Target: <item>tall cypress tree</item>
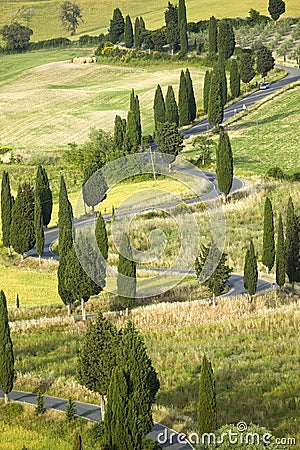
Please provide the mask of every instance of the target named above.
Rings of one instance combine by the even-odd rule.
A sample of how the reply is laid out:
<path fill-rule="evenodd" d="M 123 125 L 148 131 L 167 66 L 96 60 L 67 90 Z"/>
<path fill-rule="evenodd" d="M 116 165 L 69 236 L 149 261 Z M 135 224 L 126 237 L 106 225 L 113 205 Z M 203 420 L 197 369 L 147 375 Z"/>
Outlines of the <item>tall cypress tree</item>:
<path fill-rule="evenodd" d="M 285 244 L 284 239 L 284 232 L 283 227 L 282 216 L 283 215 L 279 214 L 278 227 L 277 235 L 276 256 L 276 282 L 280 287 L 280 288 L 285 284 L 286 266 Z"/>
<path fill-rule="evenodd" d="M 257 262 L 257 258 L 255 253 L 254 246 L 252 240 L 250 242 L 250 246 L 246 253 L 244 267 L 244 286 L 245 288 L 248 292 L 250 298 L 250 302 L 252 301 L 252 297 L 256 292 L 258 277 Z"/>
<path fill-rule="evenodd" d="M 3 391 L 5 399 L 5 403 L 9 401 L 8 394 L 13 390 L 14 374 L 14 357 L 13 346 L 12 341 L 10 335 L 10 330 L 9 325 L 6 298 L 2 289 L 0 295 L 0 389 Z"/>
<path fill-rule="evenodd" d="M 209 20 L 208 33 L 208 40 L 209 40 L 208 44 L 209 48 L 208 50 L 209 56 L 213 56 L 217 53 L 218 49 L 217 44 L 218 41 L 217 36 L 218 36 L 217 19 L 213 16 L 211 16 Z"/>
<path fill-rule="evenodd" d="M 103 218 L 101 214 L 101 212 L 100 211 L 96 222 L 95 231 L 95 237 L 101 254 L 106 261 L 108 257 L 108 241 L 107 232 L 104 219 Z"/>
<path fill-rule="evenodd" d="M 196 106 L 196 102 L 194 92 L 193 84 L 189 69 L 186 69 L 186 75 L 185 73 L 186 79 L 187 91 L 188 95 L 189 113 L 189 119 L 192 123 L 195 119 L 197 110 Z"/>
<path fill-rule="evenodd" d="M 122 307 L 125 308 L 131 307 L 135 304 L 136 286 L 136 263 L 132 259 L 132 251 L 130 241 L 128 234 L 124 233 L 121 238 L 119 255 L 118 268 L 117 286 L 118 292 L 118 299 Z"/>
<path fill-rule="evenodd" d="M 123 147 L 123 151 L 125 155 L 128 154 L 136 153 L 137 151 L 139 140 L 137 129 L 136 121 L 134 112 L 132 111 L 128 111 L 127 122 L 126 130 L 124 138 Z"/>
<path fill-rule="evenodd" d="M 136 48 L 140 48 L 142 44 L 142 32 L 140 20 L 137 16 L 135 20 L 134 31 L 134 40 L 135 46 Z"/>
<path fill-rule="evenodd" d="M 24 253 L 28 251 L 34 246 L 35 242 L 34 219 L 34 191 L 28 183 L 25 183 L 19 186 L 18 193 L 12 211 L 12 219 L 10 233 L 11 243 L 15 251 L 23 256 Z"/>
<path fill-rule="evenodd" d="M 212 73 L 211 78 L 209 95 L 208 108 L 208 122 L 218 128 L 220 123 L 223 121 L 223 116 L 224 112 L 223 107 L 223 102 L 222 98 L 220 85 L 220 81 L 218 73 L 214 70 Z"/>
<path fill-rule="evenodd" d="M 206 355 L 204 355 L 202 361 L 200 374 L 199 387 L 198 415 L 198 432 L 200 439 L 204 433 L 210 433 L 214 432 L 217 428 L 217 417 L 216 394 L 215 381 L 213 372 L 211 362 L 207 360 Z"/>
<path fill-rule="evenodd" d="M 179 125 L 182 126 L 188 125 L 190 123 L 189 116 L 189 101 L 187 84 L 185 75 L 183 70 L 182 69 L 180 77 L 179 94 L 178 102 L 179 118 Z"/>
<path fill-rule="evenodd" d="M 175 97 L 174 91 L 172 86 L 168 86 L 166 97 L 165 108 L 165 114 L 166 122 L 173 123 L 175 123 L 178 127 L 179 121 L 178 108 Z"/>
<path fill-rule="evenodd" d="M 264 216 L 263 239 L 263 246 L 262 263 L 267 267 L 269 271 L 273 268 L 275 259 L 275 249 L 274 230 L 274 226 L 273 211 L 271 202 L 268 196 L 265 201 L 264 212 Z"/>
<path fill-rule="evenodd" d="M 232 186 L 233 178 L 233 159 L 231 146 L 228 134 L 222 130 L 220 132 L 218 145 L 216 155 L 216 166 L 218 186 L 220 191 L 224 194 L 226 200 Z"/>
<path fill-rule="evenodd" d="M 299 270 L 299 233 L 293 202 L 290 196 L 288 203 L 287 211 L 286 232 L 285 248 L 286 250 L 286 272 L 288 276 L 289 281 L 294 288 L 294 281 L 300 281 L 298 278 Z"/>
<path fill-rule="evenodd" d="M 234 99 L 240 96 L 240 76 L 237 61 L 236 59 L 233 59 L 230 66 L 230 85 L 231 95 L 233 99 Z"/>
<path fill-rule="evenodd" d="M 116 44 L 120 39 L 124 32 L 125 24 L 123 16 L 119 8 L 115 8 L 113 12 L 113 17 L 111 21 L 110 22 L 109 36 L 110 40 L 113 44 Z"/>
<path fill-rule="evenodd" d="M 218 74 L 220 85 L 221 94 L 223 105 L 224 107 L 227 102 L 227 95 L 228 97 L 227 88 L 227 81 L 225 68 L 225 64 L 223 59 L 221 58 L 219 58 L 215 69 Z"/>
<path fill-rule="evenodd" d="M 134 89 L 133 88 L 131 93 L 130 100 L 130 111 L 132 111 L 134 115 L 136 125 L 136 129 L 138 136 L 138 142 L 140 145 L 142 136 L 141 121 L 140 108 L 138 95 L 135 95 Z"/>
<path fill-rule="evenodd" d="M 132 23 L 131 19 L 129 15 L 127 15 L 125 21 L 125 29 L 124 34 L 125 46 L 128 48 L 132 48 L 134 41 L 133 34 L 133 30 Z"/>
<path fill-rule="evenodd" d="M 177 6 L 175 6 L 170 2 L 168 2 L 168 6 L 166 11 L 165 12 L 166 34 L 166 39 L 172 50 L 173 51 L 177 51 L 178 49 L 180 38 L 179 31 L 178 10 Z"/>
<path fill-rule="evenodd" d="M 181 50 L 185 55 L 188 51 L 188 47 L 187 26 L 187 22 L 186 9 L 185 0 L 179 0 L 178 9 L 178 16 L 179 34 L 180 48 Z"/>
<path fill-rule="evenodd" d="M 203 92 L 203 108 L 205 113 L 209 112 L 208 111 L 209 97 L 210 90 L 211 76 L 211 71 L 209 70 L 207 70 L 205 74 Z"/>
<path fill-rule="evenodd" d="M 115 116 L 114 129 L 114 147 L 120 151 L 122 150 L 123 146 L 124 138 L 126 130 L 126 126 L 124 130 L 124 124 L 122 118 L 118 115 Z M 126 120 L 125 123 L 126 125 Z"/>
<path fill-rule="evenodd" d="M 239 57 L 239 69 L 241 80 L 245 83 L 249 83 L 254 77 L 256 73 L 253 66 L 254 66 L 254 61 L 252 53 L 251 53 L 247 51 L 243 51 Z"/>
<path fill-rule="evenodd" d="M 222 57 L 222 59 L 226 60 L 232 56 L 235 48 L 235 37 L 233 27 L 229 20 L 223 19 L 219 21 L 218 30 L 218 51 L 219 57 Z"/>
<path fill-rule="evenodd" d="M 52 192 L 50 188 L 49 181 L 46 171 L 42 166 L 38 166 L 36 177 L 35 186 L 35 195 L 39 197 L 41 205 L 43 218 L 43 224 L 47 227 L 50 222 L 51 218 L 52 210 L 53 205 Z"/>
<path fill-rule="evenodd" d="M 35 238 L 36 244 L 36 250 L 39 256 L 39 265 L 41 262 L 41 257 L 43 253 L 44 248 L 44 244 L 45 238 L 44 239 L 43 218 L 41 204 L 40 199 L 36 194 L 35 198 L 34 219 Z"/>
<path fill-rule="evenodd" d="M 165 103 L 161 87 L 158 83 L 155 93 L 153 109 L 154 109 L 154 118 L 155 128 L 157 128 L 158 123 L 164 123 L 166 120 L 166 112 Z"/>
<path fill-rule="evenodd" d="M 10 256 L 11 252 L 10 246 L 11 244 L 10 232 L 12 217 L 12 210 L 14 202 L 14 199 L 11 193 L 10 185 L 9 176 L 8 172 L 4 171 L 3 173 L 1 189 L 1 207 L 2 229 L 2 237 L 3 245 L 8 248 L 8 253 Z"/>

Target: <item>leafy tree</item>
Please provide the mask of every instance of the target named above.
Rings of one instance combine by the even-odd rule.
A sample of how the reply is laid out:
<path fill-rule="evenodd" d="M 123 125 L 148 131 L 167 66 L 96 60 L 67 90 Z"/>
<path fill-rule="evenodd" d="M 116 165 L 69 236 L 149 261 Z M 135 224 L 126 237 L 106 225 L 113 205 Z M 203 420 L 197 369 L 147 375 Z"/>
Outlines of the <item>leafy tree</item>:
<path fill-rule="evenodd" d="M 68 423 L 70 423 L 74 421 L 76 413 L 77 413 L 76 404 L 71 397 L 70 397 L 66 406 L 66 419 Z"/>
<path fill-rule="evenodd" d="M 101 212 L 99 212 L 99 214 L 97 218 L 95 229 L 95 237 L 101 254 L 106 261 L 108 257 L 108 241 L 107 232 L 104 219 L 103 218 L 101 214 Z"/>
<path fill-rule="evenodd" d="M 231 95 L 233 99 L 234 99 L 240 96 L 240 75 L 237 60 L 233 59 L 230 66 L 230 85 Z"/>
<path fill-rule="evenodd" d="M 217 414 L 216 395 L 215 380 L 212 367 L 211 362 L 207 360 L 206 355 L 204 355 L 202 361 L 200 374 L 199 389 L 198 412 L 198 433 L 200 437 L 205 433 L 209 433 L 214 432 L 217 428 Z"/>
<path fill-rule="evenodd" d="M 39 265 L 41 262 L 41 257 L 43 253 L 44 248 L 45 236 L 44 238 L 43 219 L 41 204 L 40 199 L 37 195 L 35 198 L 34 215 L 34 226 L 35 234 L 36 250 L 39 256 Z"/>
<path fill-rule="evenodd" d="M 137 152 L 138 144 L 139 139 L 137 129 L 135 116 L 134 112 L 130 111 L 128 111 L 127 121 L 127 125 L 125 134 L 124 138 L 123 149 L 124 155 L 129 154 L 135 153 Z"/>
<path fill-rule="evenodd" d="M 52 195 L 46 170 L 42 166 L 38 166 L 35 183 L 35 195 L 39 197 L 41 205 L 42 211 L 43 220 L 43 224 L 47 227 L 50 222 L 51 218 L 53 204 Z"/>
<path fill-rule="evenodd" d="M 258 278 L 257 261 L 257 257 L 255 253 L 254 246 L 252 240 L 250 242 L 250 246 L 246 253 L 244 267 L 244 286 L 245 288 L 248 292 L 250 298 L 250 302 L 252 302 L 252 297 L 256 292 Z"/>
<path fill-rule="evenodd" d="M 242 52 L 239 58 L 239 69 L 241 80 L 245 83 L 249 83 L 254 77 L 256 73 L 253 66 L 254 66 L 254 61 L 252 53 L 245 51 L 243 52 Z"/>
<path fill-rule="evenodd" d="M 12 220 L 10 230 L 10 235 L 11 243 L 15 251 L 23 256 L 24 253 L 28 251 L 34 246 L 35 242 L 34 219 L 34 191 L 28 183 L 24 183 L 18 187 L 18 192 L 12 211 Z"/>
<path fill-rule="evenodd" d="M 189 69 L 186 69 L 186 73 L 185 73 L 187 89 L 188 96 L 189 114 L 189 119 L 192 123 L 195 120 L 196 116 L 196 111 L 197 111 L 193 85 Z"/>
<path fill-rule="evenodd" d="M 224 112 L 223 107 L 223 102 L 221 92 L 220 80 L 217 71 L 214 70 L 212 73 L 211 78 L 209 95 L 208 106 L 208 119 L 209 123 L 213 125 L 217 128 L 219 128 L 219 124 L 223 121 L 223 116 Z"/>
<path fill-rule="evenodd" d="M 270 14 L 270 15 L 274 21 L 277 21 L 281 15 L 285 12 L 285 2 L 282 0 L 269 0 L 269 3 L 268 10 Z"/>
<path fill-rule="evenodd" d="M 275 60 L 272 55 L 272 51 L 268 49 L 268 48 L 264 46 L 260 46 L 256 53 L 257 57 L 256 66 L 257 64 L 257 71 L 264 77 L 266 76 L 268 72 L 274 68 Z"/>
<path fill-rule="evenodd" d="M 178 16 L 178 9 L 176 5 L 175 7 L 172 3 L 168 2 L 168 6 L 166 11 L 165 12 L 166 34 L 166 40 L 167 42 L 170 46 L 173 51 L 177 51 L 179 46 L 180 37 L 179 33 Z"/>
<path fill-rule="evenodd" d="M 211 75 L 211 71 L 209 70 L 207 70 L 205 74 L 203 92 L 203 104 L 204 112 L 207 113 L 208 111 L 209 97 L 210 89 Z"/>
<path fill-rule="evenodd" d="M 125 121 L 125 125 L 122 119 L 119 115 L 115 115 L 114 130 L 114 146 L 117 150 L 121 151 L 123 147 L 124 140 L 126 129 L 126 119 Z"/>
<path fill-rule="evenodd" d="M 71 36 L 76 34 L 76 30 L 79 25 L 83 20 L 80 6 L 76 4 L 69 1 L 65 1 L 61 4 L 60 13 L 60 17 L 62 25 L 65 29 L 71 32 Z"/>
<path fill-rule="evenodd" d="M 3 171 L 2 183 L 1 188 L 1 207 L 2 229 L 2 237 L 3 245 L 8 248 L 8 254 L 11 255 L 11 248 L 10 250 L 11 240 L 10 233 L 12 217 L 12 212 L 14 201 L 14 199 L 11 193 L 9 175 L 7 171 Z"/>
<path fill-rule="evenodd" d="M 124 18 L 119 8 L 115 8 L 113 12 L 113 17 L 110 23 L 109 35 L 110 41 L 114 44 L 116 44 L 124 33 L 125 27 L 125 23 Z"/>
<path fill-rule="evenodd" d="M 218 49 L 218 34 L 217 19 L 213 16 L 211 16 L 209 20 L 208 33 L 208 41 L 209 39 L 208 45 L 209 47 L 208 52 L 210 56 L 213 56 L 217 53 Z"/>
<path fill-rule="evenodd" d="M 220 190 L 224 195 L 226 200 L 232 186 L 233 178 L 233 159 L 231 146 L 228 134 L 222 130 L 220 132 L 218 145 L 216 155 L 216 166 L 218 186 Z"/>
<path fill-rule="evenodd" d="M 46 410 L 45 406 L 44 405 L 44 398 L 40 391 L 38 391 L 36 399 L 36 403 L 35 414 L 37 415 L 41 415 L 45 414 Z"/>
<path fill-rule="evenodd" d="M 183 70 L 182 69 L 180 77 L 179 94 L 178 102 L 179 118 L 179 125 L 182 126 L 188 125 L 190 123 L 189 116 L 190 118 L 189 105 L 189 99 L 187 83 L 186 77 Z"/>
<path fill-rule="evenodd" d="M 125 21 L 125 29 L 124 34 L 125 46 L 128 48 L 132 48 L 134 41 L 133 33 L 133 29 L 131 19 L 129 15 L 127 15 Z"/>
<path fill-rule="evenodd" d="M 215 70 L 218 74 L 218 76 L 220 84 L 221 94 L 223 105 L 224 106 L 227 102 L 227 95 L 228 97 L 227 88 L 227 82 L 224 59 L 220 58 L 218 60 L 217 66 L 216 64 Z"/>
<path fill-rule="evenodd" d="M 229 20 L 224 19 L 219 21 L 218 30 L 218 51 L 219 57 L 222 57 L 222 59 L 226 60 L 232 56 L 234 52 L 235 46 L 235 37 L 233 27 Z"/>
<path fill-rule="evenodd" d="M 274 230 L 274 226 L 273 211 L 271 202 L 268 196 L 265 201 L 264 212 L 264 216 L 263 239 L 263 246 L 262 263 L 267 267 L 269 271 L 273 268 L 275 260 L 275 249 Z"/>
<path fill-rule="evenodd" d="M 113 370 L 116 364 L 116 355 L 119 343 L 119 336 L 117 330 L 113 324 L 103 317 L 102 313 L 99 313 L 95 323 L 91 322 L 88 326 L 80 348 L 77 366 L 77 377 L 80 383 L 90 390 L 99 393 L 101 400 L 101 409 L 104 410 L 104 398 L 107 394 Z"/>
<path fill-rule="evenodd" d="M 277 235 L 276 256 L 276 282 L 280 287 L 280 288 L 285 284 L 286 266 L 285 244 L 284 239 L 284 232 L 283 227 L 282 216 L 283 215 L 279 214 L 278 227 Z"/>
<path fill-rule="evenodd" d="M 168 86 L 166 97 L 165 108 L 165 116 L 166 122 L 173 123 L 175 123 L 178 127 L 179 123 L 179 119 L 178 108 L 175 97 L 174 91 L 172 86 Z"/>
<path fill-rule="evenodd" d="M 82 450 L 82 439 L 80 434 L 76 433 L 73 446 L 73 450 Z"/>
<path fill-rule="evenodd" d="M 183 135 L 178 129 L 175 123 L 171 124 L 167 122 L 158 124 L 156 136 L 157 144 L 159 148 L 159 152 L 166 153 L 165 157 L 165 161 L 170 165 L 176 158 L 176 157 L 183 148 Z"/>
<path fill-rule="evenodd" d="M 293 203 L 291 196 L 288 202 L 287 212 L 286 231 L 285 247 L 286 253 L 286 272 L 290 282 L 294 288 L 294 282 L 300 281 L 299 276 L 300 263 L 299 260 L 299 231 Z"/>
<path fill-rule="evenodd" d="M 120 245 L 118 265 L 117 289 L 118 291 L 118 299 L 120 303 L 123 308 L 127 308 L 131 307 L 135 304 L 136 288 L 136 264 L 134 260 L 133 262 L 132 250 L 128 234 L 124 233 L 121 238 Z"/>
<path fill-rule="evenodd" d="M 5 49 L 10 52 L 21 52 L 27 49 L 29 45 L 30 38 L 33 33 L 31 29 L 22 25 L 17 22 L 13 22 L 12 24 L 3 26 L 0 30 L 0 35 L 5 43 Z"/>
<path fill-rule="evenodd" d="M 156 129 L 159 123 L 164 123 L 166 119 L 166 110 L 165 103 L 161 87 L 158 83 L 155 93 L 153 109 L 154 109 L 154 119 L 155 127 Z"/>
<path fill-rule="evenodd" d="M 187 26 L 187 22 L 186 9 L 185 0 L 179 0 L 178 9 L 178 18 L 179 34 L 180 48 L 182 53 L 186 54 L 188 51 L 188 47 Z"/>
<path fill-rule="evenodd" d="M 142 133 L 141 122 L 140 108 L 138 95 L 135 95 L 134 89 L 133 88 L 131 93 L 130 100 L 130 111 L 132 111 L 134 115 L 136 125 L 136 129 L 138 137 L 138 143 L 141 144 Z"/>
<path fill-rule="evenodd" d="M 213 303 L 215 300 L 215 296 L 221 295 L 224 291 L 231 273 L 232 269 L 226 264 L 227 256 L 225 253 L 221 253 L 219 249 L 214 241 L 212 241 L 211 246 L 202 245 L 200 252 L 199 257 L 196 258 L 195 266 L 196 272 L 198 279 L 204 278 L 208 278 L 204 283 L 211 291 L 213 295 Z M 216 263 L 218 261 L 217 267 L 213 270 L 212 265 Z M 206 259 L 210 253 L 209 260 Z M 204 268 L 205 261 L 207 266 Z M 201 272 L 205 270 L 205 273 Z M 205 276 L 208 275 L 209 277 Z"/>
<path fill-rule="evenodd" d="M 10 329 L 8 319 L 7 304 L 5 295 L 2 289 L 0 295 L 0 388 L 4 394 L 5 402 L 6 404 L 9 400 L 8 394 L 12 391 L 13 387 L 14 377 L 14 357 L 13 346 L 12 341 L 10 335 Z"/>
<path fill-rule="evenodd" d="M 208 164 L 211 162 L 211 158 L 212 148 L 216 146 L 215 141 L 214 141 L 206 136 L 202 135 L 198 135 L 194 140 L 192 144 L 192 146 L 199 155 L 196 165 L 199 167 L 199 163 L 203 166 Z"/>

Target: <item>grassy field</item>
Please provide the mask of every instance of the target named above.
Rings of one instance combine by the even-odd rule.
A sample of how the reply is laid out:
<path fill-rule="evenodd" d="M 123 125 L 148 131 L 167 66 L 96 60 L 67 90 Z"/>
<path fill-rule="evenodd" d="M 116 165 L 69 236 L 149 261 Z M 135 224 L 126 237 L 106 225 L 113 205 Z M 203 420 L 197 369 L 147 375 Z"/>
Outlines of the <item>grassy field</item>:
<path fill-rule="evenodd" d="M 164 23 L 164 12 L 168 3 L 164 0 L 154 0 L 149 4 L 145 3 L 141 0 L 134 0 L 130 2 L 123 0 L 101 0 L 97 2 L 94 0 L 82 0 L 78 3 L 81 6 L 84 23 L 79 26 L 78 33 L 83 34 L 98 34 L 107 31 L 112 14 L 114 8 L 119 7 L 122 11 L 124 15 L 130 14 L 133 19 L 137 16 L 142 15 L 146 23 L 147 28 L 152 29 L 162 26 Z M 0 26 L 9 23 L 13 20 L 17 20 L 33 29 L 33 40 L 38 40 L 61 36 L 68 36 L 68 33 L 62 29 L 59 18 L 61 1 L 56 0 L 44 1 L 40 0 L 34 1 L 35 0 L 28 1 L 18 0 L 16 1 L 8 0 L 0 3 Z M 263 14 L 268 14 L 267 7 L 267 2 L 262 3 L 257 0 L 250 0 L 246 3 L 242 3 L 237 0 L 231 1 L 227 0 L 222 2 L 219 0 L 203 0 L 201 4 L 201 10 L 199 10 L 199 2 L 196 0 L 186 0 L 188 20 L 195 21 L 207 19 L 212 15 L 222 18 L 224 17 L 246 16 L 251 7 L 258 10 Z M 285 16 L 300 16 L 300 8 L 298 0 L 288 0 L 286 7 L 286 12 Z"/>
<path fill-rule="evenodd" d="M 241 421 L 258 423 L 270 429 L 278 436 L 293 436 L 299 438 L 299 389 L 298 364 L 299 354 L 298 335 L 300 322 L 299 307 L 296 295 L 270 293 L 258 298 L 250 306 L 245 297 L 220 301 L 216 309 L 195 303 L 149 306 L 133 313 L 131 317 L 143 334 L 148 350 L 161 381 L 161 387 L 154 410 L 156 419 L 179 430 L 196 430 L 196 412 L 199 366 L 202 354 L 206 353 L 212 362 L 216 378 L 218 405 L 218 424 L 235 423 Z M 76 363 L 76 354 L 85 329 L 85 323 L 67 321 L 56 326 L 46 322 L 32 326 L 12 326 L 12 334 L 16 356 L 17 379 L 15 387 L 26 390 L 42 387 L 49 393 L 97 402 L 97 397 L 79 386 L 74 380 Z M 118 326 L 124 324 L 119 318 Z"/>
<path fill-rule="evenodd" d="M 144 134 L 153 133 L 153 100 L 156 87 L 159 82 L 165 92 L 170 83 L 178 91 L 180 71 L 186 67 L 186 62 L 173 64 L 165 63 L 139 67 L 122 65 L 95 64 L 85 65 L 71 64 L 67 61 L 78 53 L 76 49 L 60 52 L 33 52 L 29 54 L 4 56 L 0 58 L 7 70 L 0 80 L 1 145 L 12 145 L 14 150 L 26 150 L 29 154 L 34 151 L 57 150 L 66 147 L 69 142 L 81 143 L 87 140 L 90 128 L 94 127 L 112 131 L 116 114 L 126 117 L 129 106 L 130 93 L 133 87 L 139 96 Z M 202 89 L 204 74 L 204 68 L 193 66 L 191 70 L 197 101 L 202 103 Z"/>

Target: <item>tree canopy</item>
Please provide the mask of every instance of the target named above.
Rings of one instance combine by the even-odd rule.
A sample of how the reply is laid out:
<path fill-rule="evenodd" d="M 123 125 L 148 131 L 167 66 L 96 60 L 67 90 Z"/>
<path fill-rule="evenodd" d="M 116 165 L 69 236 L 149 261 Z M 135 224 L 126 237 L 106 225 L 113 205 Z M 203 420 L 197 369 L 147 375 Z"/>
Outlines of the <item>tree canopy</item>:
<path fill-rule="evenodd" d="M 83 22 L 83 18 L 81 13 L 81 9 L 79 5 L 75 3 L 73 3 L 69 1 L 64 1 L 61 5 L 60 13 L 60 17 L 62 25 L 65 29 L 71 32 L 71 36 L 76 34 L 77 27 L 79 26 L 80 22 Z"/>
<path fill-rule="evenodd" d="M 12 52 L 20 52 L 28 48 L 30 39 L 33 33 L 33 31 L 29 28 L 16 22 L 11 23 L 13 24 L 3 26 L 0 30 L 0 34 L 2 38 L 5 43 L 5 47 L 7 51 Z"/>

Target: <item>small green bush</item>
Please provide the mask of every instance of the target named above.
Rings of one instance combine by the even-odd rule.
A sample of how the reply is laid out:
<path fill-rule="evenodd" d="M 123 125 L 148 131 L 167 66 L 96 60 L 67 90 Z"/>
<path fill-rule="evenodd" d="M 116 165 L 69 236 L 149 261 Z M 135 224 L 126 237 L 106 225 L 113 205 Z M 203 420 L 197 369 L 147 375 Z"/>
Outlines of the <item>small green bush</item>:
<path fill-rule="evenodd" d="M 11 151 L 11 148 L 7 146 L 0 146 L 0 154 L 4 154 L 8 152 L 9 151 Z"/>
<path fill-rule="evenodd" d="M 1 412 L 0 414 L 1 416 L 1 420 L 9 422 L 21 415 L 24 411 L 24 406 L 18 403 L 11 402 L 5 405 L 4 405 L 0 408 Z"/>
<path fill-rule="evenodd" d="M 56 160 L 53 156 L 43 152 L 39 152 L 41 153 L 35 153 L 33 154 L 27 159 L 25 164 L 31 166 L 36 166 L 41 165 L 45 166 L 50 165 L 54 165 L 56 164 Z"/>
<path fill-rule="evenodd" d="M 271 178 L 277 179 L 280 180 L 284 179 L 285 177 L 284 173 L 280 167 L 276 166 L 277 167 L 271 167 L 266 173 L 266 177 Z"/>

